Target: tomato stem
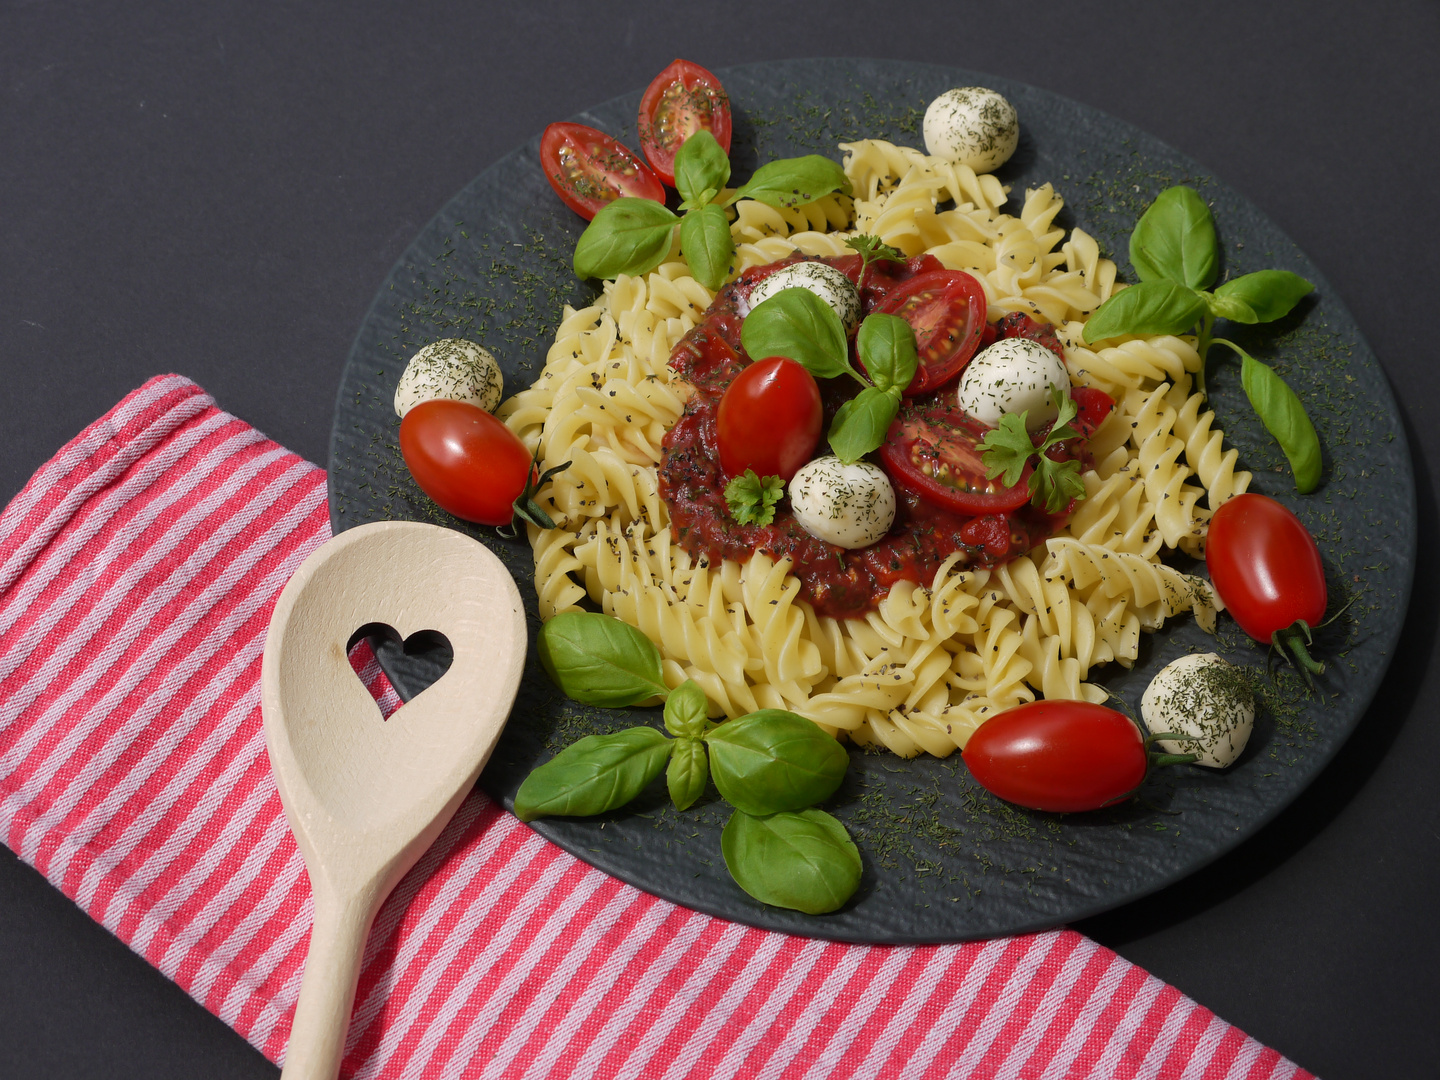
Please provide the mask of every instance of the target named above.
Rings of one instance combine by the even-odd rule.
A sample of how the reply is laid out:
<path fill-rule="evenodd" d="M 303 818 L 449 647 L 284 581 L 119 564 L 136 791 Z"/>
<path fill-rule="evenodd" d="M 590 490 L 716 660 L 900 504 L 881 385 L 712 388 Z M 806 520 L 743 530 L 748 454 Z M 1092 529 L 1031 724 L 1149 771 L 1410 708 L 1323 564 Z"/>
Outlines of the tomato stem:
<path fill-rule="evenodd" d="M 517 536 L 518 530 L 515 518 L 521 519 L 542 529 L 548 530 L 556 527 L 554 522 L 535 500 L 534 496 L 542 486 L 555 475 L 568 469 L 571 464 L 569 460 L 536 476 L 539 462 L 539 451 L 537 447 L 531 475 L 524 489 L 513 503 L 514 517 L 508 526 L 497 527 L 498 534 L 507 538 Z"/>
<path fill-rule="evenodd" d="M 1312 675 L 1323 674 L 1325 667 L 1323 663 L 1315 660 L 1308 653 L 1307 646 L 1313 644 L 1311 629 L 1304 620 L 1298 620 L 1290 626 L 1272 634 L 1272 645 L 1293 665 L 1299 667 L 1307 682 L 1313 687 Z"/>

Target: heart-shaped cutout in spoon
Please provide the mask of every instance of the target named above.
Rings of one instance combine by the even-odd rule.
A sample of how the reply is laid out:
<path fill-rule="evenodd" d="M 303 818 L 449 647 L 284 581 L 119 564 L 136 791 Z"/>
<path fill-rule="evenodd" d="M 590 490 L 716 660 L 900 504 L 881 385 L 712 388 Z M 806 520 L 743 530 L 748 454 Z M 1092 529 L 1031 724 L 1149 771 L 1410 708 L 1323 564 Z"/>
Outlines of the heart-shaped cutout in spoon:
<path fill-rule="evenodd" d="M 314 894 L 314 925 L 282 1076 L 330 1080 L 338 1075 L 366 937 L 383 900 L 439 833 L 471 789 L 499 736 L 518 688 L 526 650 L 526 627 L 518 589 L 498 558 L 471 537 L 441 527 L 412 522 L 380 522 L 354 528 L 330 540 L 306 560 L 284 588 L 271 619 L 262 664 L 262 701 L 266 742 L 282 801 L 305 861 Z M 382 723 L 373 723 L 375 703 L 350 666 L 346 648 L 356 626 L 384 622 L 404 639 L 421 630 L 439 631 L 454 649 L 450 669 Z"/>

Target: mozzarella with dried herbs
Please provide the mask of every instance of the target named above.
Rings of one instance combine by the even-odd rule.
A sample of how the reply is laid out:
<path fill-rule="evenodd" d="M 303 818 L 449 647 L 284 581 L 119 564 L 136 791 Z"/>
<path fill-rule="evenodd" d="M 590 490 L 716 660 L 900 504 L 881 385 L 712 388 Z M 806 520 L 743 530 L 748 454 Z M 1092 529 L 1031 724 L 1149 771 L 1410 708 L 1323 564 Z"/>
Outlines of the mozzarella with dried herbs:
<path fill-rule="evenodd" d="M 1016 110 L 1001 94 L 983 87 L 963 87 L 946 91 L 929 104 L 923 122 L 924 137 L 928 153 L 968 166 L 978 173 L 991 172 L 1010 158 L 1018 145 L 1019 124 Z"/>
<path fill-rule="evenodd" d="M 466 401 L 492 413 L 502 397 L 503 377 L 498 363 L 490 352 L 477 344 L 461 339 L 444 339 L 425 346 L 412 357 L 398 383 L 394 400 L 395 411 L 402 419 L 417 403 L 438 398 Z"/>
<path fill-rule="evenodd" d="M 791 480 L 788 490 L 793 514 L 802 527 L 820 540 L 849 549 L 864 547 L 877 542 L 889 531 L 896 514 L 896 496 L 889 478 L 878 466 L 863 461 L 847 465 L 834 455 L 813 460 L 801 468 Z"/>
<path fill-rule="evenodd" d="M 991 427 L 998 426 L 1002 416 L 1008 413 L 1027 413 L 1026 426 L 1031 435 L 1046 428 L 1058 417 L 1055 390 L 1063 397 L 1070 395 L 1070 381 L 1064 362 L 1050 349 L 1028 338 L 1002 338 L 976 355 L 964 369 L 957 391 L 957 404 L 968 415 Z"/>
<path fill-rule="evenodd" d="M 1174 733 L 1186 738 L 1157 740 L 1157 746 L 1170 754 L 1197 754 L 1196 764 L 1222 769 L 1233 763 L 1245 748 L 1254 726 L 1255 710 L 1254 696 L 1241 670 L 1214 653 L 1182 656 L 1162 669 L 1149 684 L 1142 698 L 1141 711 L 1147 727 L 1153 734 Z"/>
<path fill-rule="evenodd" d="M 766 300 L 789 288 L 805 288 L 826 302 L 836 313 L 848 333 L 852 332 L 860 319 L 861 303 L 857 288 L 844 272 L 824 262 L 812 261 L 801 261 L 780 268 L 755 285 L 750 295 L 748 307 L 741 311 L 742 316 Z"/>

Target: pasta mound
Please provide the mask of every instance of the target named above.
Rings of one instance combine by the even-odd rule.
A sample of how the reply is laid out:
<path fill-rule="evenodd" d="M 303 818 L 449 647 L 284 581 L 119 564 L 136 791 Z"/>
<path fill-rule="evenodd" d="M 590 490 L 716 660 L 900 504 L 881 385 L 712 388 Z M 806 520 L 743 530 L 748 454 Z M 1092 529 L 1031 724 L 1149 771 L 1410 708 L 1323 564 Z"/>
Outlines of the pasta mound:
<path fill-rule="evenodd" d="M 713 566 L 691 557 L 673 542 L 657 476 L 664 434 L 683 412 L 682 388 L 666 366 L 673 348 L 709 308 L 713 295 L 690 275 L 677 246 L 653 273 L 608 282 L 598 304 L 578 311 L 567 307 L 540 377 L 497 411 L 547 468 L 571 460 L 539 497 L 559 527 L 548 532 L 529 526 L 541 618 L 590 603 L 642 629 L 660 648 L 671 688 L 691 677 L 706 691 L 716 717 L 772 708 L 792 710 L 861 745 L 879 744 L 902 756 L 949 755 L 991 714 L 1039 696 L 1104 701 L 1104 690 L 1085 681 L 1094 666 L 1113 661 L 1128 667 L 1137 657 L 1140 633 L 1185 610 L 1212 630 L 1218 601 L 1206 582 L 1161 563 L 1163 549 L 1201 554 L 1210 512 L 1250 483 L 1191 383 L 1201 361 L 1192 341 L 1174 336 L 1130 338 L 1094 350 L 1082 343 L 1083 320 L 1115 291 L 1115 266 L 1080 228 L 1067 237 L 1053 223 L 1064 202 L 1049 184 L 1027 191 L 1017 216 L 1000 212 L 1008 193 L 995 177 L 879 140 L 842 145 L 854 197 L 834 195 L 792 210 L 741 200 L 732 225 L 738 271 L 800 253 L 824 256 L 847 254 L 846 237 L 870 233 L 910 256 L 928 251 L 948 268 L 970 272 L 985 287 L 991 321 L 1016 310 L 1053 323 L 1065 347 L 1072 384 L 1101 388 L 1118 406 L 1090 441 L 1095 467 L 1082 475 L 1087 493 L 1064 530 L 1027 554 L 994 569 L 969 569 L 952 555 L 926 587 L 902 581 L 863 619 L 819 617 L 799 596 L 800 581 L 763 553 Z"/>

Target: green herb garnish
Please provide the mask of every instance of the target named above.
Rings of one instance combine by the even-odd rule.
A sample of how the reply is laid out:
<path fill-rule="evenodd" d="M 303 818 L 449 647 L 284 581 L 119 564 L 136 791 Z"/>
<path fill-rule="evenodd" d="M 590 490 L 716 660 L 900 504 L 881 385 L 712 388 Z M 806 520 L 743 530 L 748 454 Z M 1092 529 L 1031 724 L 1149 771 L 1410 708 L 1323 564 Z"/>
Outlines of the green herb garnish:
<path fill-rule="evenodd" d="M 708 721 L 706 695 L 697 683 L 689 679 L 671 692 L 662 687 L 665 731 L 641 725 L 614 734 L 585 736 L 534 770 L 525 778 L 515 798 L 515 813 L 526 822 L 545 815 L 586 816 L 611 811 L 634 799 L 664 771 L 669 795 L 679 811 L 696 803 L 712 776 L 719 793 L 736 808 L 720 839 L 725 863 L 738 885 L 763 902 L 819 915 L 838 909 L 855 893 L 862 871 L 859 852 L 840 821 L 812 806 L 835 794 L 850 760 L 844 747 L 810 720 L 785 710 L 763 710 L 717 725 Z M 567 611 L 542 626 L 537 641 L 543 664 L 562 690 L 579 701 L 622 708 L 653 697 L 662 671 L 660 652 L 643 634 L 612 616 Z"/>
<path fill-rule="evenodd" d="M 745 197 L 779 208 L 805 205 L 835 191 L 849 193 L 849 183 L 838 163 L 817 155 L 773 161 L 757 170 L 749 181 L 723 199 L 718 197 L 732 175 L 729 159 L 712 134 L 702 128 L 685 139 L 675 156 L 676 187 L 682 198 L 680 216 L 655 201 L 621 196 L 600 210 L 580 238 L 574 256 L 574 270 L 582 278 L 614 278 L 620 274 L 643 275 L 658 266 L 670 249 L 674 227 L 679 224 L 681 249 L 696 279 L 712 291 L 718 290 L 730 272 L 735 249 L 724 208 Z"/>
<path fill-rule="evenodd" d="M 741 524 L 769 525 L 773 520 L 776 506 L 784 494 L 785 490 L 784 481 L 778 476 L 761 477 L 752 469 L 746 469 L 745 473 L 735 477 L 727 484 L 724 492 L 728 508 L 735 521 Z"/>
<path fill-rule="evenodd" d="M 1244 324 L 1271 322 L 1289 313 L 1314 285 L 1290 271 L 1264 270 L 1241 276 L 1208 291 L 1217 273 L 1218 247 L 1211 210 L 1192 188 L 1177 185 L 1162 192 L 1140 218 L 1131 235 L 1128 254 L 1141 282 L 1117 293 L 1099 307 L 1083 329 L 1087 344 L 1128 334 L 1179 334 L 1194 330 L 1201 359 L 1196 387 L 1205 392 L 1205 364 L 1211 344 L 1223 344 L 1242 358 L 1242 384 L 1253 409 L 1284 451 L 1301 495 L 1314 490 L 1320 482 L 1322 459 L 1318 436 L 1299 399 L 1278 374 L 1233 343 L 1212 334 L 1216 317 Z"/>
<path fill-rule="evenodd" d="M 1018 483 L 1028 462 L 1035 460 L 1035 466 L 1029 480 L 1032 502 L 1052 514 L 1062 513 L 1072 500 L 1085 497 L 1085 488 L 1080 476 L 1080 463 L 1074 460 L 1057 462 L 1048 457 L 1046 452 L 1059 443 L 1078 437 L 1078 432 L 1068 424 L 1077 415 L 1073 399 L 1052 387 L 1053 398 L 1059 410 L 1056 420 L 1040 445 L 1034 444 L 1026 428 L 1027 411 L 1018 414 L 1008 413 L 1002 416 L 998 428 L 987 433 L 982 443 L 982 460 L 986 466 L 988 479 L 1000 477 L 1006 486 L 1012 487 Z"/>

